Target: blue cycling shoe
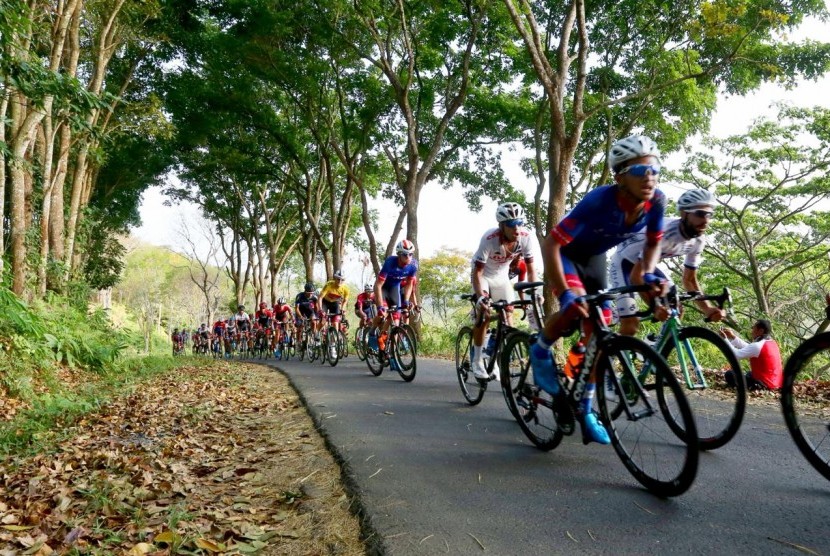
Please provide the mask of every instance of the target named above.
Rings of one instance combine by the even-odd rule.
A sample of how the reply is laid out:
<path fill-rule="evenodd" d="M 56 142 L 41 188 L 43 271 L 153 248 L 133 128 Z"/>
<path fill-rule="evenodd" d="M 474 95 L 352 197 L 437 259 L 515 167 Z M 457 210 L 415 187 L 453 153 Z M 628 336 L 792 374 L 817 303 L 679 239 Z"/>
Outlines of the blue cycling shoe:
<path fill-rule="evenodd" d="M 394 358 L 390 358 L 390 369 L 393 371 L 398 372 L 401 370 L 400 369 L 397 362 Z"/>
<path fill-rule="evenodd" d="M 604 426 L 597 418 L 593 412 L 590 412 L 580 420 L 582 427 L 583 439 L 583 444 L 587 444 L 593 441 L 603 445 L 610 444 L 610 438 Z"/>
<path fill-rule="evenodd" d="M 369 336 L 368 341 L 369 348 L 376 351 L 379 350 L 378 339 L 378 338 L 377 334 L 373 333 L 370 332 Z"/>
<path fill-rule="evenodd" d="M 559 383 L 557 378 L 558 372 L 554 363 L 550 349 L 543 348 L 534 342 L 530 347 L 530 359 L 534 377 L 534 383 L 546 392 L 552 395 L 557 395 L 559 391 Z"/>

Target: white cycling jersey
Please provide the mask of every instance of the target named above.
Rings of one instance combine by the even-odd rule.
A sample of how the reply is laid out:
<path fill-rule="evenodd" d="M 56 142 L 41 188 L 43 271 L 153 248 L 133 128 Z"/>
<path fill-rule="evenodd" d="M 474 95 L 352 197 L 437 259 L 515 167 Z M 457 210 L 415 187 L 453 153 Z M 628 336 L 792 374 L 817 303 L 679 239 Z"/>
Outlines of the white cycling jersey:
<path fill-rule="evenodd" d="M 486 232 L 481 239 L 479 247 L 472 259 L 473 266 L 483 265 L 485 278 L 502 278 L 509 280 L 509 268 L 511 260 L 519 255 L 528 262 L 533 262 L 532 238 L 531 233 L 522 228 L 518 232 L 517 241 L 513 250 L 509 252 L 505 248 L 502 235 L 498 227 Z"/>
<path fill-rule="evenodd" d="M 691 268 L 699 268 L 706 241 L 704 236 L 688 239 L 683 236 L 680 230 L 680 217 L 664 222 L 664 233 L 660 245 L 661 252 L 660 259 L 685 256 L 684 266 Z M 645 233 L 638 233 L 619 246 L 612 258 L 612 265 L 623 260 L 636 263 L 642 256 L 646 241 Z"/>
<path fill-rule="evenodd" d="M 685 255 L 684 266 L 693 269 L 698 268 L 702 259 L 702 253 L 706 243 L 704 236 L 688 239 L 680 233 L 680 217 L 666 221 L 664 228 L 664 234 L 660 244 L 661 251 L 660 260 Z M 633 237 L 621 244 L 610 260 L 609 275 L 611 286 L 615 288 L 625 286 L 630 283 L 630 273 L 634 264 L 641 259 L 646 242 L 645 233 L 638 233 Z M 615 303 L 617 315 L 623 318 L 634 315 L 637 309 L 635 295 L 629 294 L 617 299 Z M 659 265 L 655 270 L 656 274 L 664 278 L 671 284 L 670 273 Z"/>

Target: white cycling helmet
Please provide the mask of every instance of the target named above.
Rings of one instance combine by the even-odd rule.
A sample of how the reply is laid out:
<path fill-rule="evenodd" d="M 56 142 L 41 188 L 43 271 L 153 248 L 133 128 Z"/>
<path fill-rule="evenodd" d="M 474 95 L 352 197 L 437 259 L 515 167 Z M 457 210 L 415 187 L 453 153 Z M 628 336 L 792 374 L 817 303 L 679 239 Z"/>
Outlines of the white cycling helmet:
<path fill-rule="evenodd" d="M 364 287 L 364 292 L 369 293 L 373 291 L 374 289 L 374 285 L 371 283 L 366 283 Z"/>
<path fill-rule="evenodd" d="M 678 200 L 677 205 L 679 211 L 688 211 L 707 206 L 714 207 L 716 204 L 716 198 L 712 193 L 704 189 L 693 189 L 682 194 Z"/>
<path fill-rule="evenodd" d="M 339 280 L 343 280 L 344 278 L 342 272 L 343 271 L 338 270 L 334 272 L 333 277 L 334 279 Z"/>
<path fill-rule="evenodd" d="M 413 255 L 415 251 L 415 246 L 413 242 L 407 239 L 404 239 L 399 242 L 396 247 L 396 253 L 399 255 L 403 254 L 406 255 Z"/>
<path fill-rule="evenodd" d="M 512 202 L 505 202 L 498 206 L 496 213 L 496 218 L 499 223 L 511 220 L 524 219 L 525 215 L 524 210 L 518 203 Z"/>
<path fill-rule="evenodd" d="M 634 135 L 618 140 L 612 144 L 608 157 L 609 165 L 615 175 L 623 168 L 623 163 L 627 161 L 645 156 L 655 156 L 660 163 L 660 152 L 655 142 L 649 137 L 642 135 Z"/>

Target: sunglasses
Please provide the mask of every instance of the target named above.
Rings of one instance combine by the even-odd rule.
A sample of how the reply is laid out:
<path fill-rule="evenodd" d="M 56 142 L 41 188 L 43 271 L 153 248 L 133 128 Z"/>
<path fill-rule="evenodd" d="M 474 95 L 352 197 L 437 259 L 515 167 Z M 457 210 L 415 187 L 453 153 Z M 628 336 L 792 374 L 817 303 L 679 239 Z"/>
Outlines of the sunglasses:
<path fill-rule="evenodd" d="M 699 218 L 704 218 L 708 219 L 713 217 L 714 213 L 715 212 L 707 210 L 701 209 L 697 209 L 699 210 L 687 211 L 687 213 L 692 214 Z"/>
<path fill-rule="evenodd" d="M 507 227 L 514 228 L 525 225 L 524 224 L 524 220 L 520 219 L 514 219 L 506 221 L 503 222 Z"/>
<path fill-rule="evenodd" d="M 398 257 L 406 257 L 408 258 L 412 256 L 410 253 L 400 252 L 397 253 Z"/>
<path fill-rule="evenodd" d="M 649 175 L 659 175 L 661 171 L 661 167 L 659 165 L 645 164 L 635 164 L 624 168 L 617 174 L 620 175 L 628 173 L 629 174 L 636 177 L 643 177 Z"/>

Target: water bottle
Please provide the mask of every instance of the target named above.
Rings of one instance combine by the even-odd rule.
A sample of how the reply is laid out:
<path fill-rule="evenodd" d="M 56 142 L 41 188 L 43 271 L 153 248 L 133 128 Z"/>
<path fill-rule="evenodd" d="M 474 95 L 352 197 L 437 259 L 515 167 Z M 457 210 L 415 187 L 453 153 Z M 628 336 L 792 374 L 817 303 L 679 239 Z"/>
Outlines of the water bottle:
<path fill-rule="evenodd" d="M 573 379 L 578 375 L 585 357 L 586 348 L 583 342 L 580 340 L 573 344 L 573 345 L 569 351 L 564 368 L 564 372 L 567 377 Z"/>
<path fill-rule="evenodd" d="M 493 330 L 489 330 L 487 336 L 484 351 L 485 355 L 492 356 L 495 348 L 495 344 L 496 340 L 495 334 Z"/>

